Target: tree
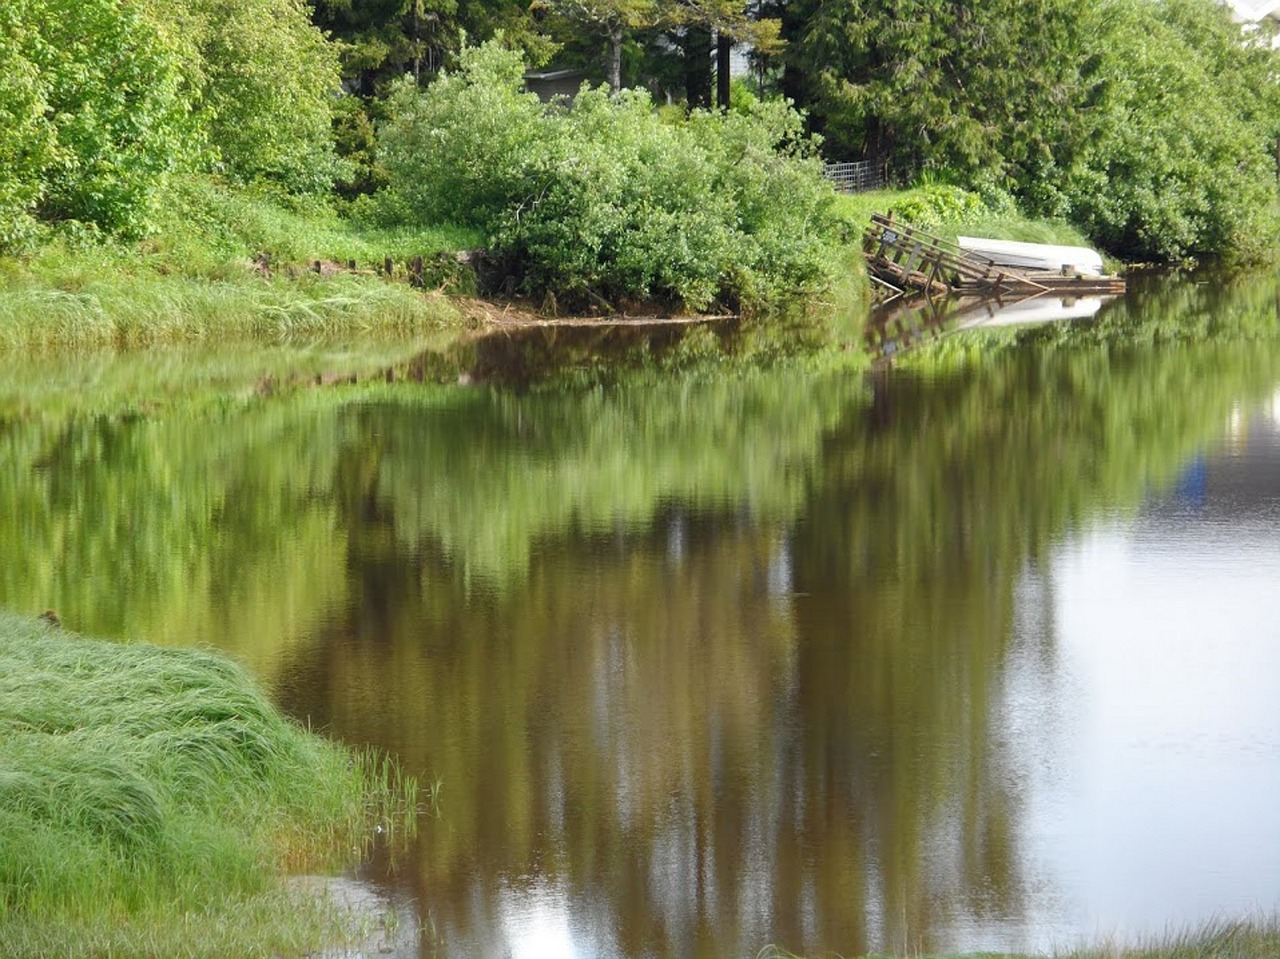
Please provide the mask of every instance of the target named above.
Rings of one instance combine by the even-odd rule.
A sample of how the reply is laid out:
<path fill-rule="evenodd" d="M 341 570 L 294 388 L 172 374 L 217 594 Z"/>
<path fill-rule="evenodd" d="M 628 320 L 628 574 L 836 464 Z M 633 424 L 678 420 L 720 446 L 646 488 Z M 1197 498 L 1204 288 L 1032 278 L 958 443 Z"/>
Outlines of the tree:
<path fill-rule="evenodd" d="M 729 48 L 736 42 L 749 43 L 762 53 L 776 52 L 781 46 L 777 20 L 758 18 L 754 3 L 737 0 L 538 0 L 534 8 L 553 14 L 547 25 L 553 35 L 570 39 L 573 32 L 584 29 L 606 41 L 604 76 L 611 90 L 616 91 L 622 87 L 622 62 L 625 43 L 635 34 L 653 30 L 664 48 L 657 58 L 669 57 L 671 45 L 680 50 L 686 102 L 691 108 L 711 106 L 712 48 L 717 47 L 718 100 L 721 107 L 727 107 L 729 71 Z"/>
<path fill-rule="evenodd" d="M 963 4 L 937 0 L 813 0 L 790 6 L 790 60 L 806 76 L 832 150 L 846 155 L 888 157 L 904 170 L 936 168 L 966 172 L 995 169 L 998 178 L 1008 178 L 1010 167 L 1033 155 L 1050 156 L 1058 145 L 1072 138 L 1073 109 L 1080 101 L 1081 36 L 1076 4 L 1060 0 L 993 0 Z"/>
<path fill-rule="evenodd" d="M 1215 252 L 1254 257 L 1275 241 L 1275 145 L 1280 132 L 1280 64 L 1267 36 L 1244 33 L 1217 0 L 987 0 L 965 4 L 938 0 L 787 0 L 782 5 L 792 89 L 805 93 L 831 155 L 886 157 L 903 177 L 926 172 L 964 184 L 997 187 L 1014 194 L 1036 214 L 1071 218 L 1111 251 L 1132 257 L 1162 259 Z"/>
<path fill-rule="evenodd" d="M 446 67 L 454 66 L 467 36 L 477 43 L 502 33 L 507 43 L 522 50 L 530 60 L 541 61 L 552 52 L 546 38 L 537 31 L 528 1 L 514 0 L 315 0 L 314 22 L 343 46 L 343 75 L 349 90 L 367 98 L 377 96 L 382 88 L 408 72 L 421 84 Z"/>
<path fill-rule="evenodd" d="M 659 0 L 536 0 L 535 9 L 546 11 L 576 27 L 584 28 L 604 39 L 606 43 L 605 66 L 604 70 L 606 81 L 612 91 L 617 92 L 622 86 L 621 72 L 623 44 L 629 34 L 636 29 L 655 26 L 662 21 L 662 10 Z"/>
<path fill-rule="evenodd" d="M 666 0 L 666 21 L 685 30 L 685 54 L 688 64 L 688 101 L 691 106 L 710 106 L 708 50 L 714 35 L 716 55 L 716 103 L 722 109 L 728 109 L 730 79 L 730 53 L 734 43 L 749 43 L 758 55 L 765 56 L 778 53 L 782 47 L 780 19 L 762 16 L 757 3 L 740 0 Z"/>
<path fill-rule="evenodd" d="M 306 0 L 134 0 L 161 34 L 181 51 L 185 93 L 207 151 L 207 165 L 237 182 L 272 181 L 295 193 L 328 191 L 337 169 L 333 149 L 332 116 L 340 85 L 338 51 L 311 22 Z"/>
<path fill-rule="evenodd" d="M 111 0 L 15 0 L 0 15 L 0 218 L 0 244 L 12 244 L 29 227 L 33 214 L 50 221 L 76 220 L 124 235 L 140 235 L 146 228 L 156 194 L 166 175 L 189 155 L 189 131 L 175 49 L 134 9 Z"/>
<path fill-rule="evenodd" d="M 25 54 L 31 45 L 29 22 L 21 14 L 24 8 L 23 0 L 0 8 L 0 251 L 17 247 L 29 236 L 34 224 L 32 213 L 41 193 L 43 171 L 50 161 L 55 134 L 47 117 L 40 80 L 35 66 Z"/>
<path fill-rule="evenodd" d="M 1107 248 L 1132 258 L 1165 260 L 1212 253 L 1250 259 L 1270 253 L 1276 233 L 1276 171 L 1274 157 L 1276 78 L 1270 52 L 1259 52 L 1212 0 L 1170 0 L 1152 4 L 1101 0 L 1085 22 L 1097 46 L 1086 70 L 1095 92 L 1089 104 L 1087 132 L 1063 168 L 1060 189 L 1027 188 L 1038 208 L 1070 216 Z"/>

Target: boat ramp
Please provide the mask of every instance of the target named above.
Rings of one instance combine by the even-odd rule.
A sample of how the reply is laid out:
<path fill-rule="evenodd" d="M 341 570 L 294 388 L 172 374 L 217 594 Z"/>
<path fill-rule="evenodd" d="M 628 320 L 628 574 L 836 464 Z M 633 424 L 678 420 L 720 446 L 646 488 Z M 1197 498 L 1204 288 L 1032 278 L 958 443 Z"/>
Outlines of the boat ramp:
<path fill-rule="evenodd" d="M 1099 255 L 1086 248 L 967 238 L 955 244 L 886 215 L 875 214 L 865 233 L 863 248 L 869 274 L 881 302 L 910 294 L 1001 297 L 1046 294 L 1069 295 L 1112 295 L 1124 292 L 1125 282 L 1122 277 L 1102 275 Z"/>

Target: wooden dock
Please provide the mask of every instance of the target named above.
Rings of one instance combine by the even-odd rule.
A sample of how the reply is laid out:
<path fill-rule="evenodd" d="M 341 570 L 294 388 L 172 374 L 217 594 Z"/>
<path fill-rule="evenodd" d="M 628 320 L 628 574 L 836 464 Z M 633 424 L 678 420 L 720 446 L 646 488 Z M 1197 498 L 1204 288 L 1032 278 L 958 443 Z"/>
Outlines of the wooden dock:
<path fill-rule="evenodd" d="M 886 215 L 874 214 L 864 236 L 863 249 L 871 279 L 881 301 L 912 293 L 922 293 L 927 296 L 974 295 L 997 297 L 1008 295 L 1025 296 L 1047 293 L 1067 295 L 1112 295 L 1124 292 L 1125 282 L 1121 277 L 1092 275 L 1076 272 L 1020 269 L 1001 265 L 988 258 Z"/>

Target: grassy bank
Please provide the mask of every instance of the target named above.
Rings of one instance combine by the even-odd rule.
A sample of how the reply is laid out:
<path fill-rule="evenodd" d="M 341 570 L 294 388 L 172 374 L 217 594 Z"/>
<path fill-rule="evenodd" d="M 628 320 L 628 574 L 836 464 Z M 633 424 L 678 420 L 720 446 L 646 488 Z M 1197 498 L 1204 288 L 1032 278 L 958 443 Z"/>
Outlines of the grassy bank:
<path fill-rule="evenodd" d="M 873 213 L 892 213 L 896 217 L 953 242 L 958 235 L 974 235 L 1008 240 L 1069 245 L 1092 246 L 1081 231 L 1066 221 L 1037 219 L 1024 216 L 1008 198 L 986 199 L 974 192 L 946 185 L 933 185 L 839 196 L 836 201 L 836 214 L 846 231 L 863 229 Z"/>
<path fill-rule="evenodd" d="M 412 256 L 454 252 L 480 243 L 475 233 L 447 225 L 409 229 L 386 230 L 338 215 L 325 203 L 284 199 L 267 193 L 227 189 L 205 179 L 175 183 L 164 214 L 145 241 L 131 245 L 70 226 L 49 233 L 33 252 L 0 258 L 0 353 L 77 349 L 134 348 L 184 342 L 220 342 L 230 339 L 276 342 L 305 338 L 418 332 L 463 324 L 462 312 L 441 292 L 416 290 L 406 282 L 389 283 L 372 272 L 388 256 L 401 265 Z M 361 272 L 307 269 L 315 260 L 327 264 L 357 263 Z"/>
<path fill-rule="evenodd" d="M 288 892 L 280 878 L 287 873 L 330 872 L 347 865 L 380 820 L 403 828 L 412 823 L 416 786 L 370 756 L 358 756 L 285 720 L 238 667 L 217 655 L 92 640 L 0 611 L 0 956 L 299 956 L 355 934 L 352 917 L 318 899 Z"/>
<path fill-rule="evenodd" d="M 996 953 L 968 954 L 994 959 L 1116 959 L 1273 959 L 1280 954 L 1280 916 L 1250 920 L 1216 921 L 1188 930 L 1169 934 L 1128 945 L 1110 943 L 1066 950 L 1058 950 L 1038 956 Z M 802 957 L 775 946 L 768 946 L 758 954 L 757 959 L 802 959 Z M 914 959 L 962 959 L 960 955 L 910 952 Z M 864 959 L 891 959 L 887 954 L 872 954 Z"/>
<path fill-rule="evenodd" d="M 358 276 L 303 276 L 297 279 L 259 279 L 245 270 L 242 276 L 216 278 L 166 275 L 128 261 L 104 263 L 100 254 L 62 258 L 68 268 L 51 279 L 27 270 L 0 279 L 0 353 L 64 350 L 134 349 L 164 344 L 201 342 L 218 343 L 231 339 L 278 343 L 305 338 L 424 332 L 463 324 L 463 315 L 443 294 L 418 292 L 405 285 Z"/>
<path fill-rule="evenodd" d="M 134 349 L 176 344 L 271 343 L 413 335 L 465 326 L 464 312 L 445 290 L 423 291 L 376 276 L 371 267 L 389 255 L 401 264 L 411 256 L 448 253 L 480 244 L 477 233 L 448 225 L 390 230 L 338 215 L 327 205 L 220 187 L 204 179 L 176 184 L 169 211 L 146 241 L 131 245 L 61 230 L 27 256 L 0 258 L 0 355 L 20 356 L 36 351 Z M 870 296 L 860 253 L 861 233 L 873 212 L 889 212 L 953 239 L 958 232 L 1043 242 L 1084 244 L 1082 235 L 1067 224 L 1026 219 L 1010 203 L 994 202 L 951 186 L 929 186 L 835 198 L 836 235 L 831 237 L 828 271 L 835 282 L 811 304 L 817 313 L 848 318 L 863 316 Z M 305 265 L 318 261 L 334 264 L 356 261 L 363 270 L 311 272 Z"/>

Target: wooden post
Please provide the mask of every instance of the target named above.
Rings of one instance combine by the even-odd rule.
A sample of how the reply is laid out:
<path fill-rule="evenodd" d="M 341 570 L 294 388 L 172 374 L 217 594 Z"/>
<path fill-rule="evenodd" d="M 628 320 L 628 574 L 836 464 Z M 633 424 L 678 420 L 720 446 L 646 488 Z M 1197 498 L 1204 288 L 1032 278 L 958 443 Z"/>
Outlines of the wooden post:
<path fill-rule="evenodd" d="M 425 285 L 423 259 L 422 255 L 417 255 L 413 258 L 412 265 L 412 286 L 422 289 Z"/>
<path fill-rule="evenodd" d="M 393 261 L 392 257 L 388 256 L 384 258 L 384 272 L 388 279 L 392 278 L 393 274 Z"/>
<path fill-rule="evenodd" d="M 322 271 L 322 266 L 321 261 L 317 259 L 313 262 L 312 269 L 314 273 L 320 274 Z"/>

